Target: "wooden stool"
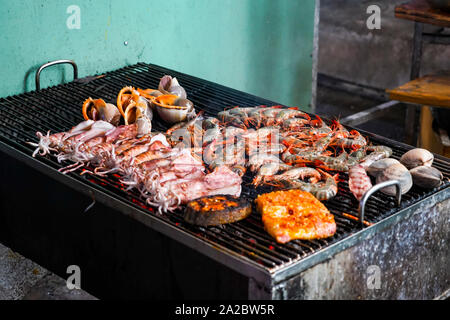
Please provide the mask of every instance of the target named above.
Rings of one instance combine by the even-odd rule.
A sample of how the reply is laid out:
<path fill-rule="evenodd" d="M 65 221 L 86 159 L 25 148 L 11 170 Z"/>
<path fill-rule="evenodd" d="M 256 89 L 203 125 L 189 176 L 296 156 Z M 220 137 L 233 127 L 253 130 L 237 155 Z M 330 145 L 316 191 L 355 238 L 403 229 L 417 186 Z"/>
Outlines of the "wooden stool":
<path fill-rule="evenodd" d="M 439 107 L 450 108 L 450 71 L 439 75 L 429 75 L 415 79 L 401 86 L 391 90 L 387 90 L 390 99 L 410 103 L 423 105 L 421 108 L 419 146 L 434 152 L 449 156 L 450 154 L 450 142 L 444 129 L 437 133 L 433 131 L 432 126 L 433 118 L 430 107 Z"/>

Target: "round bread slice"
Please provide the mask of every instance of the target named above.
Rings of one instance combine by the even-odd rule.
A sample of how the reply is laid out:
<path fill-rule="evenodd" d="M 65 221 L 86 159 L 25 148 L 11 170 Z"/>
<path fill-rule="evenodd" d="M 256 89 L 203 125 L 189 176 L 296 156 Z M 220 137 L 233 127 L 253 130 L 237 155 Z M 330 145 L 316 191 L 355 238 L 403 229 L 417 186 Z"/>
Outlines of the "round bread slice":
<path fill-rule="evenodd" d="M 189 223 L 202 226 L 215 226 L 235 222 L 243 219 L 249 216 L 251 212 L 251 203 L 242 198 L 235 197 L 230 195 L 216 195 L 210 196 L 203 197 L 190 201 L 187 205 L 185 212 L 184 220 Z"/>

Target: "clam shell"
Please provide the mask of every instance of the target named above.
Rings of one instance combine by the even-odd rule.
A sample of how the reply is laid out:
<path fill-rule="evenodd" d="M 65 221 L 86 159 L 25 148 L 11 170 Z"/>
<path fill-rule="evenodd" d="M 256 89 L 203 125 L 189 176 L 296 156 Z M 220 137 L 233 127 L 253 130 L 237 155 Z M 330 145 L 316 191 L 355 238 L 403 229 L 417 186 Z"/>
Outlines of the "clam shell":
<path fill-rule="evenodd" d="M 410 173 L 406 167 L 400 163 L 391 165 L 386 169 L 382 171 L 376 178 L 376 182 L 379 183 L 391 180 L 396 180 L 400 181 L 401 187 L 401 193 L 404 194 L 410 190 L 413 184 L 412 177 Z M 380 190 L 384 193 L 391 196 L 395 196 L 396 192 L 396 186 L 389 186 Z"/>
<path fill-rule="evenodd" d="M 376 161 L 369 166 L 366 170 L 368 174 L 374 177 L 377 177 L 381 172 L 385 170 L 392 165 L 401 163 L 397 160 L 392 158 L 385 158 L 387 159 L 383 159 Z"/>
<path fill-rule="evenodd" d="M 425 149 L 420 148 L 416 148 L 407 152 L 400 158 L 400 162 L 404 165 L 409 169 L 411 169 L 420 166 L 431 166 L 434 159 L 434 155 L 432 153 Z"/>
<path fill-rule="evenodd" d="M 437 169 L 433 167 L 427 166 L 420 166 L 414 168 L 410 170 L 413 180 L 414 184 L 420 187 L 430 189 L 437 187 L 442 183 L 443 177 L 442 173 Z"/>

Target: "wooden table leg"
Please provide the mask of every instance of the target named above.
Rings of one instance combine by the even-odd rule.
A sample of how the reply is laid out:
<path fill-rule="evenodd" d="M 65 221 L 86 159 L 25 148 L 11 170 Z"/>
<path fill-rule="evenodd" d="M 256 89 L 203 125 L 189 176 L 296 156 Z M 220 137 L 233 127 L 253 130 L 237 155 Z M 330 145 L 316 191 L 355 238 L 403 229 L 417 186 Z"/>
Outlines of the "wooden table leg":
<path fill-rule="evenodd" d="M 419 146 L 428 150 L 432 150 L 433 144 L 433 134 L 432 125 L 433 117 L 431 112 L 431 108 L 427 106 L 422 106 L 421 108 L 420 121 L 420 137 Z"/>
<path fill-rule="evenodd" d="M 422 46 L 423 24 L 416 21 L 414 28 L 414 32 L 413 45 L 411 67 L 411 72 L 410 76 L 411 80 L 416 79 L 420 74 L 420 70 L 422 54 Z M 417 145 L 416 130 L 417 127 L 418 109 L 416 106 L 408 106 L 406 111 L 405 128 L 405 143 L 412 145 Z"/>

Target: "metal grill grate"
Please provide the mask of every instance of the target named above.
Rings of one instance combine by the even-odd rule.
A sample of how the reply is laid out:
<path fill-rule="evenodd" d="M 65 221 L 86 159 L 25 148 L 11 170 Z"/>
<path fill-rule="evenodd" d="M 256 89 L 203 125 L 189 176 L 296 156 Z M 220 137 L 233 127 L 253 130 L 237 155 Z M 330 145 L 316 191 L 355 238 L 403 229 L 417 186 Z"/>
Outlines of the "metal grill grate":
<path fill-rule="evenodd" d="M 159 80 L 164 74 L 169 74 L 177 77 L 198 110 L 205 110 L 206 114 L 214 116 L 226 107 L 235 106 L 276 105 L 273 102 L 247 94 L 190 76 L 154 65 L 140 63 L 107 73 L 102 77 L 89 82 L 77 81 L 41 90 L 0 99 L 0 140 L 12 147 L 29 155 L 34 151 L 26 142 L 36 140 L 35 131 L 47 132 L 58 132 L 67 130 L 82 121 L 81 108 L 82 102 L 88 97 L 101 98 L 108 102 L 115 103 L 117 94 L 122 87 L 129 85 L 142 88 L 157 88 Z M 160 216 L 152 208 L 147 206 L 138 193 L 134 191 L 125 191 L 117 176 L 112 175 L 106 178 L 85 175 L 80 177 L 79 170 L 69 174 L 94 188 L 107 191 L 113 194 L 115 198 L 125 201 L 134 206 L 144 208 L 150 214 L 169 223 L 179 229 L 204 240 L 216 247 L 225 248 L 239 256 L 268 269 L 273 270 L 306 257 L 360 230 L 359 222 L 352 219 L 346 215 L 358 216 L 357 208 L 358 204 L 349 191 L 346 174 L 340 174 L 341 180 L 338 195 L 333 199 L 324 203 L 335 216 L 338 231 L 332 238 L 309 241 L 295 240 L 283 245 L 278 244 L 265 232 L 259 215 L 254 211 L 246 220 L 224 226 L 204 228 L 190 225 L 184 222 L 182 211 Z M 450 171 L 449 160 L 444 158 L 437 158 L 433 165 L 443 172 L 446 182 L 438 188 L 428 191 L 413 187 L 402 199 L 401 208 L 395 208 L 394 199 L 378 192 L 368 201 L 365 219 L 370 223 L 375 223 L 449 186 Z M 387 145 L 394 150 L 393 157 L 398 158 L 411 147 L 370 134 L 366 133 L 373 143 Z M 267 187 L 255 189 L 248 184 L 252 178 L 248 173 L 244 178 L 242 196 L 253 200 L 258 193 L 271 190 Z M 58 164 L 54 157 L 37 157 L 35 161 L 40 161 L 56 169 L 63 167 L 69 163 Z M 165 124 L 155 118 L 153 125 L 156 130 L 164 130 L 168 128 Z"/>

